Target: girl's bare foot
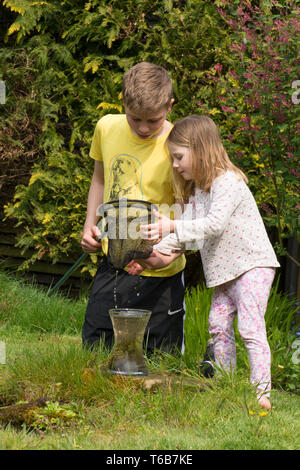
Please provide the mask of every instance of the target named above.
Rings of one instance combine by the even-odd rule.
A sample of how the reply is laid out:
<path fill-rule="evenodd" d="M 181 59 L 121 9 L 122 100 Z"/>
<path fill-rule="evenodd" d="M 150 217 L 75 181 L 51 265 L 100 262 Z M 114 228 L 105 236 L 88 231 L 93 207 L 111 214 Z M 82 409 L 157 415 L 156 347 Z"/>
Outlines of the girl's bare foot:
<path fill-rule="evenodd" d="M 271 409 L 271 404 L 268 398 L 269 397 L 263 396 L 259 398 L 258 401 L 260 405 L 261 406 L 266 409 L 269 410 Z"/>

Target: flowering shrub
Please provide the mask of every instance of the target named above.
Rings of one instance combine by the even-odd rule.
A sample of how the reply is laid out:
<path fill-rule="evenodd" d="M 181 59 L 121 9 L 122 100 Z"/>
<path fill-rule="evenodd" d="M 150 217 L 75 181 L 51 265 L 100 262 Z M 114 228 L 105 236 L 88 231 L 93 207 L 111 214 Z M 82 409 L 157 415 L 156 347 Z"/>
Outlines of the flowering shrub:
<path fill-rule="evenodd" d="M 300 235 L 299 212 L 299 159 L 300 137 L 299 102 L 295 88 L 298 82 L 300 61 L 298 54 L 300 32 L 299 9 L 294 1 L 285 2 L 284 6 L 275 0 L 261 3 L 266 7 L 259 7 L 248 1 L 234 2 L 238 7 L 225 0 L 218 1 L 218 10 L 222 18 L 231 29 L 229 47 L 232 54 L 232 65 L 226 70 L 222 70 L 222 64 L 216 64 L 213 70 L 212 79 L 216 86 L 216 99 L 219 103 L 219 108 L 215 113 L 227 139 L 227 147 L 237 163 L 247 174 L 257 202 L 267 225 L 277 227 L 278 237 L 277 249 L 280 254 L 284 254 L 283 238 L 295 234 Z"/>

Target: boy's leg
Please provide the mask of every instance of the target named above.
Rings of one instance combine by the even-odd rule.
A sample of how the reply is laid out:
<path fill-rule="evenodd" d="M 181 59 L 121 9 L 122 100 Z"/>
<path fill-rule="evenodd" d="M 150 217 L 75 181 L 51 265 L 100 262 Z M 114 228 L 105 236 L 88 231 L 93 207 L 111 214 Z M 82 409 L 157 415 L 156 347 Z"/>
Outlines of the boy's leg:
<path fill-rule="evenodd" d="M 229 294 L 237 306 L 238 316 L 238 329 L 247 349 L 249 357 L 251 373 L 250 379 L 253 384 L 257 386 L 258 397 L 264 394 L 267 398 L 270 394 L 271 382 L 271 355 L 269 345 L 267 340 L 264 316 L 266 311 L 269 296 L 271 287 L 275 273 L 275 269 L 271 268 L 254 268 L 241 276 L 233 282 L 228 290 Z"/>
<path fill-rule="evenodd" d="M 213 340 L 215 361 L 217 366 L 226 371 L 229 372 L 235 369 L 236 363 L 236 354 L 235 339 L 233 325 L 236 308 L 234 304 L 227 294 L 224 285 L 218 286 L 214 289 L 212 300 L 212 303 L 209 315 L 209 331 Z"/>
<path fill-rule="evenodd" d="M 152 352 L 155 348 L 164 351 L 177 348 L 181 350 L 183 341 L 184 311 L 183 303 L 184 297 L 184 286 L 182 280 L 182 272 L 170 277 L 158 278 L 160 277 L 132 276 L 123 270 L 119 271 L 117 279 L 115 271 L 103 260 L 96 274 L 90 298 L 86 312 L 82 335 L 84 345 L 90 347 L 99 343 L 101 337 L 107 346 L 111 347 L 113 343 L 113 330 L 108 311 L 112 308 L 133 308 L 148 309 L 152 311 L 145 336 L 145 342 L 147 346 L 147 351 Z"/>

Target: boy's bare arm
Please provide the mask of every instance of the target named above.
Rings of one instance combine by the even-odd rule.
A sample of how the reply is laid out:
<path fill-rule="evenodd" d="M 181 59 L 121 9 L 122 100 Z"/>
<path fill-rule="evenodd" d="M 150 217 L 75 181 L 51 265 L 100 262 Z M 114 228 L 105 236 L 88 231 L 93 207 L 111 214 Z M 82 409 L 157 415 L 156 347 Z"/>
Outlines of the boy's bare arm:
<path fill-rule="evenodd" d="M 87 214 L 84 226 L 82 239 L 81 243 L 83 251 L 89 253 L 97 252 L 100 248 L 100 243 L 96 241 L 96 237 L 97 238 L 101 235 L 99 230 L 96 225 L 98 217 L 97 218 L 96 212 L 97 208 L 103 203 L 104 181 L 104 172 L 103 163 L 99 161 L 95 161 L 93 176 L 92 178 L 88 196 Z"/>

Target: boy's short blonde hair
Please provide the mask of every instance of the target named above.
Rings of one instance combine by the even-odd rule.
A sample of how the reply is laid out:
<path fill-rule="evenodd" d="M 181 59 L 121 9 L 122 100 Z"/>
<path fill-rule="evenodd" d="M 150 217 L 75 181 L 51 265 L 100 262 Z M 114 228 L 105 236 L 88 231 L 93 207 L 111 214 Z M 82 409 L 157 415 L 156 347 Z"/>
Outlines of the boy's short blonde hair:
<path fill-rule="evenodd" d="M 141 62 L 130 68 L 125 74 L 124 73 L 122 94 L 124 105 L 129 107 L 131 111 L 140 112 L 155 112 L 163 107 L 168 108 L 173 96 L 173 86 L 172 81 L 167 72 L 163 67 L 147 62 Z"/>

